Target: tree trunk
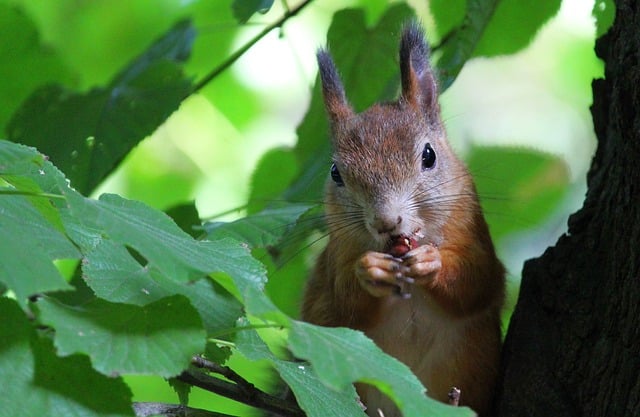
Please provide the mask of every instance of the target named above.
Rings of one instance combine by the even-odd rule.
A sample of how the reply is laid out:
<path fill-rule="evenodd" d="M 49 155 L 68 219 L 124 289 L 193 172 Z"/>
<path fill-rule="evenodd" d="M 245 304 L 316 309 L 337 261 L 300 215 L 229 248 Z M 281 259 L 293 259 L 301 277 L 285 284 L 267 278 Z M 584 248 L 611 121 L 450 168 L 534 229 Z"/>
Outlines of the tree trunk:
<path fill-rule="evenodd" d="M 500 383 L 495 404 L 495 415 L 502 417 L 529 416 L 640 416 L 640 2 L 636 0 L 618 0 L 616 6 L 616 19 L 608 34 L 597 41 L 596 52 L 605 62 L 605 79 L 594 81 L 592 115 L 599 144 L 588 177 L 588 190 L 583 208 L 569 218 L 569 231 L 539 258 L 528 261 L 524 267 L 519 299 L 505 341 Z"/>

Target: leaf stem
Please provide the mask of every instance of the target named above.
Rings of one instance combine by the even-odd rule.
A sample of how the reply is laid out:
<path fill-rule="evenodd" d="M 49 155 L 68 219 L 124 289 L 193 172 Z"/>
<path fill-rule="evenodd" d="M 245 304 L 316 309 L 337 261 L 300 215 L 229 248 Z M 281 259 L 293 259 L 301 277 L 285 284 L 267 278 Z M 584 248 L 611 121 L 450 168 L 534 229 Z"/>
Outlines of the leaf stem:
<path fill-rule="evenodd" d="M 232 54 L 224 61 L 194 85 L 192 92 L 193 93 L 197 92 L 206 86 L 211 81 L 237 61 L 245 53 L 259 41 L 274 29 L 280 27 L 290 18 L 296 15 L 314 0 L 305 0 L 291 9 L 287 8 L 285 12 L 281 18 L 266 27 L 257 35 L 239 49 Z"/>

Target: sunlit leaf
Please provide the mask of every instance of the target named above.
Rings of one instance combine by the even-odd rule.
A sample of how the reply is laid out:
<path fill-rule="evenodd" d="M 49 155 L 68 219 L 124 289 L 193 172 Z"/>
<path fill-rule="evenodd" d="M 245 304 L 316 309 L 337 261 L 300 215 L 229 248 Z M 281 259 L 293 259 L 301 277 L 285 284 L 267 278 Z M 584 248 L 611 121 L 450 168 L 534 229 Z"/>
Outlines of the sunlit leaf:
<path fill-rule="evenodd" d="M 14 301 L 0 296 L 0 353 L 0 380 L 7 382 L 3 387 L 3 402 L 0 416 L 48 416 L 53 414 L 61 416 L 78 417 L 116 417 L 133 416 L 131 405 L 131 392 L 121 379 L 100 374 L 93 369 L 87 357 L 83 355 L 74 355 L 63 358 L 57 357 L 51 341 L 45 337 L 38 336 L 27 318 Z"/>
<path fill-rule="evenodd" d="M 86 93 L 72 92 L 56 84 L 44 87 L 35 92 L 15 114 L 7 129 L 10 140 L 34 146 L 50 157 L 55 164 L 65 172 L 75 188 L 86 194 L 93 190 L 116 166 L 135 145 L 155 130 L 179 105 L 190 92 L 191 82 L 183 75 L 182 64 L 189 54 L 195 33 L 189 22 L 181 22 L 160 39 L 112 80 L 107 87 L 94 89 Z"/>
<path fill-rule="evenodd" d="M 105 375 L 117 375 L 126 373 L 141 374 L 156 374 L 166 377 L 175 376 L 188 366 L 191 357 L 205 349 L 205 335 L 199 315 L 184 296 L 175 296 L 165 298 L 142 307 L 125 304 L 109 303 L 98 299 L 82 305 L 70 306 L 61 303 L 51 298 L 44 298 L 37 302 L 40 322 L 55 328 L 55 344 L 59 355 L 65 356 L 77 353 L 84 353 L 90 357 L 93 367 Z"/>

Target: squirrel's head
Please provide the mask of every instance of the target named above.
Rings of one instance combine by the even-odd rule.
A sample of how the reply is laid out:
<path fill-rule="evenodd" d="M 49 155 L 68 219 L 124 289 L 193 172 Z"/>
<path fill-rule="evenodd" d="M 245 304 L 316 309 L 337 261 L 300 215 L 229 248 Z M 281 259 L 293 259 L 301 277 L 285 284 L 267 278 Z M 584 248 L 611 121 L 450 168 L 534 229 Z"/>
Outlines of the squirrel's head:
<path fill-rule="evenodd" d="M 429 50 L 418 22 L 411 22 L 403 29 L 400 44 L 401 95 L 395 102 L 375 104 L 362 113 L 356 113 L 347 100 L 343 85 L 329 52 L 322 50 L 317 55 L 325 107 L 329 118 L 333 149 L 333 160 L 327 185 L 326 210 L 330 230 L 350 230 L 356 234 L 365 228 L 368 233 L 359 233 L 372 244 L 372 249 L 381 248 L 395 236 L 419 232 L 430 242 L 438 244 L 441 239 L 441 230 L 455 204 L 453 196 L 463 194 L 465 186 L 471 186 L 466 169 L 455 156 L 448 145 L 440 115 L 436 77 L 429 63 Z"/>

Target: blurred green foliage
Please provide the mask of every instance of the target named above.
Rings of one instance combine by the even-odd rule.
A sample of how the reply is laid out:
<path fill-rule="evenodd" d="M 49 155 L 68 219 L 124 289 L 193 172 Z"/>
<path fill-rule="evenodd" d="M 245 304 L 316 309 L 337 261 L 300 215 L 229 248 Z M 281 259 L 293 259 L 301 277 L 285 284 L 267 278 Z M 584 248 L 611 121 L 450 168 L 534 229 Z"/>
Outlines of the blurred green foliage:
<path fill-rule="evenodd" d="M 444 90 L 474 56 L 492 57 L 519 52 L 533 40 L 539 28 L 558 13 L 559 1 L 528 2 L 479 0 L 449 2 L 432 0 L 429 4 L 358 0 L 297 3 L 236 0 L 79 1 L 34 2 L 27 0 L 0 0 L 0 131 L 11 141 L 34 146 L 49 157 L 14 143 L 0 141 L 0 283 L 1 334 L 0 377 L 9 383 L 11 407 L 6 415 L 48 415 L 43 403 L 66 415 L 131 415 L 130 401 L 183 402 L 186 392 L 175 383 L 180 400 L 164 380 L 188 366 L 190 355 L 204 351 L 210 359 L 223 362 L 264 390 L 275 391 L 276 373 L 290 385 L 308 415 L 363 414 L 354 406 L 352 381 L 366 379 L 403 403 L 406 415 L 468 415 L 468 409 L 450 409 L 423 398 L 419 382 L 402 365 L 379 352 L 366 338 L 346 329 L 325 330 L 294 321 L 305 275 L 324 238 L 320 202 L 330 156 L 325 117 L 312 63 L 315 47 L 327 43 L 343 76 L 348 97 L 357 109 L 394 97 L 398 88 L 397 37 L 401 24 L 416 13 L 430 29 Z M 576 176 L 560 156 L 521 147 L 481 146 L 471 143 L 463 152 L 474 178 L 498 248 L 517 235 L 547 228 L 550 220 L 566 214 Z M 564 96 L 583 98 L 589 96 L 587 81 L 600 71 L 592 54 L 593 36 L 568 44 L 557 64 Z M 200 88 L 195 86 L 264 27 L 300 5 L 306 7 L 257 44 L 228 69 Z M 195 388 L 189 395 L 189 405 L 241 416 L 256 415 L 255 410 Z M 597 1 L 593 9 L 599 35 L 611 22 L 612 2 Z M 289 349 L 312 366 L 291 361 L 281 353 Z M 290 60 L 280 62 L 282 49 L 290 50 Z M 82 196 L 114 191 L 95 200 Z M 277 129 L 264 120 L 280 120 Z"/>

